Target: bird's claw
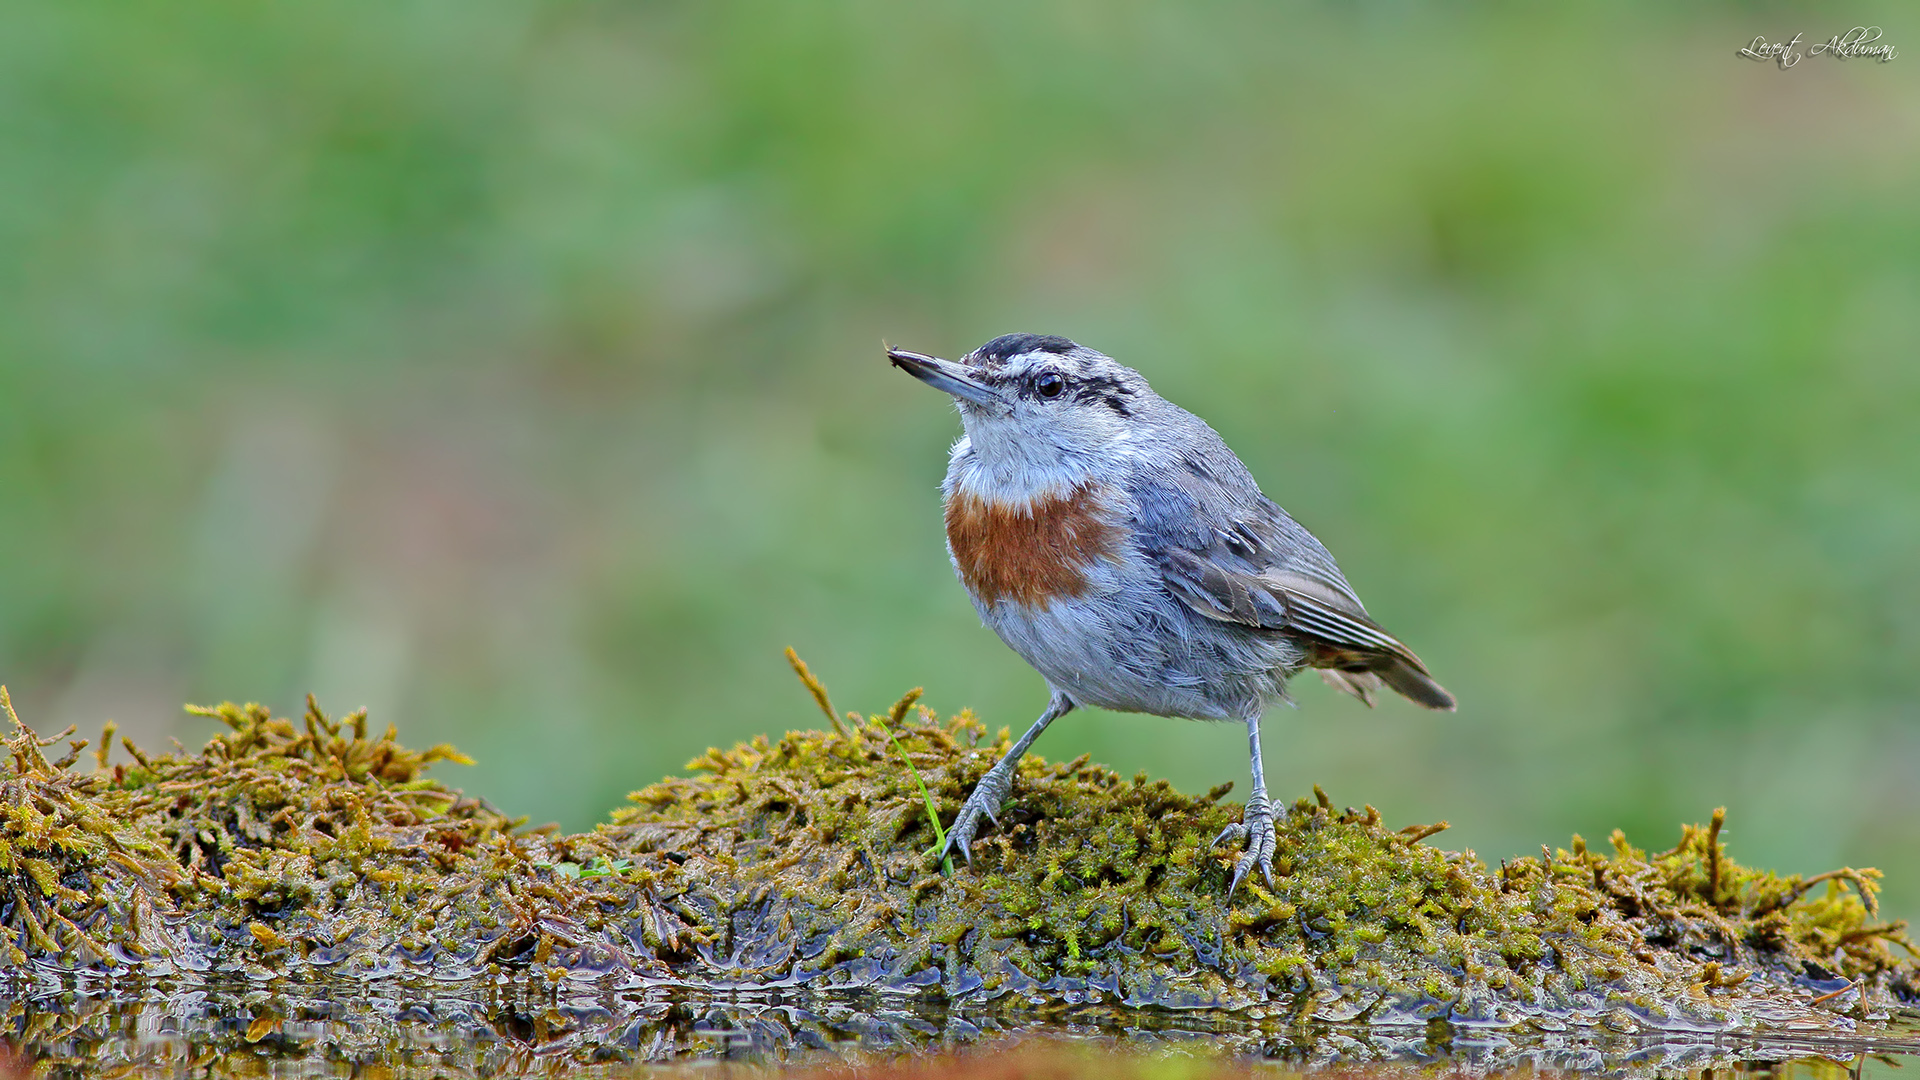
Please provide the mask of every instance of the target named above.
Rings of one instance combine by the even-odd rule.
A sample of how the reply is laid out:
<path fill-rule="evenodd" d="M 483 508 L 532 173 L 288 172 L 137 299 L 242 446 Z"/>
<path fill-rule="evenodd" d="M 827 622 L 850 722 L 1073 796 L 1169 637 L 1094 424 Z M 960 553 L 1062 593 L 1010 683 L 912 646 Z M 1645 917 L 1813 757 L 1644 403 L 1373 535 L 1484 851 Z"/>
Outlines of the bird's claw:
<path fill-rule="evenodd" d="M 1273 888 L 1272 860 L 1277 844 L 1277 836 L 1273 813 L 1265 800 L 1256 798 L 1248 803 L 1243 814 L 1243 822 L 1226 826 L 1210 846 L 1210 850 L 1226 843 L 1246 842 L 1246 849 L 1237 861 L 1228 894 L 1229 901 L 1250 871 L 1258 866 L 1269 888 Z"/>
<path fill-rule="evenodd" d="M 953 823 L 946 831 L 944 844 L 937 855 L 942 859 L 957 855 L 966 863 L 971 864 L 971 847 L 981 826 L 982 817 L 998 827 L 997 810 L 1004 800 L 1008 784 L 998 783 L 994 774 L 990 773 L 977 786 L 961 808 Z"/>

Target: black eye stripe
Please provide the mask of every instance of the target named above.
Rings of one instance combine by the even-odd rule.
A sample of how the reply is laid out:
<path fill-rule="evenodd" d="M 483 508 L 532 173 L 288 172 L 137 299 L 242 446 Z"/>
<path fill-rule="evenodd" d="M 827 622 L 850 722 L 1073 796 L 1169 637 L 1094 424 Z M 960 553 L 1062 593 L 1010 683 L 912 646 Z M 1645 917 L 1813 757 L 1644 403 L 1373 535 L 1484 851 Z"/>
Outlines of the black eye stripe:
<path fill-rule="evenodd" d="M 1083 391 L 1090 391 L 1113 396 L 1128 396 L 1134 392 L 1119 379 L 1102 375 L 1090 375 L 1079 380 L 1078 385 Z"/>
<path fill-rule="evenodd" d="M 1041 371 L 1030 374 L 1014 383 L 1016 393 L 1029 400 L 1052 402 L 1067 400 L 1077 403 L 1102 405 L 1123 417 L 1135 415 L 1129 400 L 1136 391 L 1122 380 L 1107 375 L 1089 375 L 1070 378 L 1057 371 Z M 988 382 L 1001 382 L 989 377 Z"/>
<path fill-rule="evenodd" d="M 1123 417 L 1130 417 L 1134 413 L 1127 400 L 1134 392 L 1119 379 L 1100 375 L 1091 375 L 1076 380 L 1073 387 L 1073 396 L 1076 401 L 1101 404 Z"/>
<path fill-rule="evenodd" d="M 1137 391 L 1122 379 L 1102 374 L 1068 376 L 1060 371 L 1042 370 L 1011 379 L 986 374 L 984 381 L 1012 389 L 1017 395 L 1028 400 L 1046 402 L 1070 401 L 1075 403 L 1104 406 L 1122 417 L 1132 417 L 1135 411 L 1130 400 Z"/>

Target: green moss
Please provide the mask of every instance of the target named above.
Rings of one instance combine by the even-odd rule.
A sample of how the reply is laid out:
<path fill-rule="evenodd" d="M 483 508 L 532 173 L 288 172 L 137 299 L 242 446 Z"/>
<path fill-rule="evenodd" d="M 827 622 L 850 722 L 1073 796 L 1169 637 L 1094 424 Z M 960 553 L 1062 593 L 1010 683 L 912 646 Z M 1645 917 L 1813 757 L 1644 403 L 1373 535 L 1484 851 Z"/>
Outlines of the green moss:
<path fill-rule="evenodd" d="M 1011 741 L 964 714 L 945 721 L 902 704 L 887 717 L 709 751 L 679 777 L 642 789 L 600 829 L 574 837 L 531 829 L 422 775 L 452 748 L 417 752 L 366 734 L 364 715 L 334 723 L 313 705 L 298 725 L 252 705 L 204 710 L 229 727 L 197 754 L 146 755 L 73 773 L 82 745 L 57 763 L 24 727 L 7 740 L 12 761 L 0 786 L 0 888 L 12 960 L 140 974 L 219 971 L 298 978 L 427 974 L 446 979 L 516 970 L 526 979 L 916 989 L 954 999 L 1228 1008 L 1274 1019 L 1560 1021 L 1576 1016 L 1617 1027 L 1869 1018 L 1920 1003 L 1920 986 L 1902 927 L 1875 919 L 1873 870 L 1785 877 L 1731 863 L 1719 841 L 1720 821 L 1686 828 L 1672 850 L 1649 855 L 1616 834 L 1610 852 L 1571 847 L 1494 867 L 1426 843 L 1437 827 L 1390 828 L 1372 808 L 1338 809 L 1322 791 L 1285 809 L 1272 887 L 1258 881 L 1227 903 L 1228 855 L 1207 845 L 1241 811 L 1221 787 L 1198 797 L 1092 765 L 1027 757 L 1002 818 L 951 876 L 932 864 L 937 815 L 946 820 Z M 1852 989 L 1814 1001 L 1843 978 Z"/>
<path fill-rule="evenodd" d="M 884 943 L 903 969 L 938 968 L 952 990 L 954 970 L 979 972 L 989 986 L 1107 987 L 1157 1002 L 1282 1003 L 1307 1015 L 1365 994 L 1377 1009 L 1497 1016 L 1630 1006 L 1647 1022 L 1669 1015 L 1725 1021 L 1763 985 L 1777 995 L 1796 977 L 1839 977 L 1892 987 L 1911 975 L 1892 950 L 1907 945 L 1901 926 L 1873 920 L 1874 872 L 1846 870 L 1808 880 L 1740 867 L 1726 858 L 1715 827 L 1686 827 L 1676 848 L 1652 857 L 1619 839 L 1612 854 L 1593 853 L 1583 843 L 1490 870 L 1470 855 L 1425 845 L 1430 828 L 1389 829 L 1372 808 L 1337 810 L 1322 792 L 1286 810 L 1272 887 L 1257 882 L 1226 905 L 1226 857 L 1208 851 L 1208 841 L 1240 813 L 1218 790 L 1193 798 L 1137 775 L 1129 781 L 1087 762 L 1023 761 L 1014 799 L 964 872 L 941 879 L 923 857 L 934 836 L 882 724 L 872 721 L 845 734 L 799 733 L 711 753 L 691 764 L 697 775 L 648 787 L 602 831 L 621 848 L 713 860 L 717 894 L 771 885 L 804 910 L 831 914 L 811 924 L 837 949 L 859 954 Z M 946 818 L 1008 745 L 1007 732 L 991 742 L 967 715 L 942 724 L 925 711 L 899 738 Z M 772 861 L 737 861 L 740 851 L 768 852 Z M 1756 973 L 1770 977 L 1735 994 Z"/>

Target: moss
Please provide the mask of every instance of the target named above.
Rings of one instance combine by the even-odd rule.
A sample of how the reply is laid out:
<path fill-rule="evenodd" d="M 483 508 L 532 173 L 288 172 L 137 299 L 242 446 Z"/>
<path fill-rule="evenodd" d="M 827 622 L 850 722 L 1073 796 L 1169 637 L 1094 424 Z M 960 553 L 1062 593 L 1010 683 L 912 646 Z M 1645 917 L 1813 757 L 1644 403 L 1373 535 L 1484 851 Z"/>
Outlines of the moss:
<path fill-rule="evenodd" d="M 531 829 L 422 775 L 436 761 L 461 759 L 449 746 L 411 752 L 388 731 L 369 738 L 363 714 L 333 722 L 313 704 L 298 724 L 251 705 L 202 710 L 228 727 L 196 754 L 144 755 L 74 773 L 84 741 L 52 763 L 31 731 L 17 727 L 0 791 L 0 910 L 12 962 L 140 976 L 201 972 L 302 979 L 428 975 L 444 980 L 514 971 L 530 984 L 872 987 L 940 994 L 949 1000 L 1231 1009 L 1253 1019 L 1600 1023 L 1617 1030 L 1677 1025 L 1739 1027 L 1787 1019 L 1844 1024 L 1920 1005 L 1920 987 L 1902 926 L 1877 920 L 1873 870 L 1786 877 L 1733 864 L 1719 840 L 1722 815 L 1653 855 L 1616 836 L 1604 852 L 1583 842 L 1494 867 L 1427 843 L 1438 827 L 1390 828 L 1372 808 L 1340 809 L 1320 790 L 1285 810 L 1272 887 L 1257 882 L 1226 903 L 1227 856 L 1207 843 L 1241 812 L 1221 787 L 1196 797 L 1078 760 L 1056 765 L 1029 755 L 1000 822 L 951 876 L 938 871 L 928 799 L 945 820 L 1011 742 L 964 713 L 945 721 L 907 701 L 883 716 L 709 751 L 680 776 L 637 791 L 609 823 L 581 836 Z"/>
<path fill-rule="evenodd" d="M 1144 1003 L 1276 1006 L 1300 1015 L 1339 1016 L 1343 1011 L 1517 1019 L 1576 1010 L 1600 1015 L 1624 1006 L 1644 1025 L 1675 1018 L 1735 1023 L 1744 1003 L 1815 995 L 1787 990 L 1797 980 L 1848 979 L 1881 991 L 1846 995 L 1891 1008 L 1892 988 L 1911 975 L 1892 950 L 1909 946 L 1899 925 L 1874 921 L 1875 872 L 1845 870 L 1804 880 L 1741 867 L 1727 859 L 1715 825 L 1686 828 L 1674 849 L 1651 857 L 1618 837 L 1611 853 L 1592 852 L 1577 836 L 1570 848 L 1488 869 L 1470 854 L 1429 847 L 1430 826 L 1391 830 L 1372 808 L 1337 810 L 1323 792 L 1290 806 L 1281 829 L 1274 886 L 1257 883 L 1225 905 L 1226 861 L 1206 846 L 1241 811 L 1217 790 L 1192 798 L 1141 775 L 1128 780 L 1081 759 L 1061 765 L 1026 759 L 1014 799 L 964 872 L 942 878 L 925 859 L 934 834 L 882 721 L 871 720 L 845 735 L 798 733 L 711 753 L 691 764 L 697 775 L 648 787 L 602 831 L 624 850 L 673 853 L 714 878 L 714 895 L 775 887 L 795 911 L 823 914 L 795 928 L 823 934 L 825 955 L 865 955 L 882 945 L 898 970 L 937 970 L 950 993 L 983 988 L 1113 996 Z M 946 819 L 1010 742 L 1005 730 L 994 741 L 966 714 L 942 724 L 924 710 L 899 739 Z"/>
<path fill-rule="evenodd" d="M 12 760 L 0 784 L 0 907 L 11 914 L 9 960 L 149 974 L 230 970 L 254 974 L 286 970 L 384 972 L 399 964 L 445 976 L 476 975 L 518 943 L 536 943 L 538 920 L 599 919 L 601 910 L 631 902 L 602 882 L 555 879 L 549 867 L 572 859 L 615 854 L 592 837 L 568 838 L 529 833 L 487 806 L 421 775 L 436 760 L 465 760 L 449 746 L 414 752 L 398 743 L 394 729 L 368 738 L 362 713 L 334 723 L 312 704 L 299 725 L 256 705 L 193 709 L 228 726 L 198 753 L 149 755 L 123 741 L 130 761 L 109 765 L 104 745 L 88 775 L 69 771 L 85 741 L 60 761 L 49 762 L 41 750 L 51 744 L 19 725 L 7 743 Z"/>

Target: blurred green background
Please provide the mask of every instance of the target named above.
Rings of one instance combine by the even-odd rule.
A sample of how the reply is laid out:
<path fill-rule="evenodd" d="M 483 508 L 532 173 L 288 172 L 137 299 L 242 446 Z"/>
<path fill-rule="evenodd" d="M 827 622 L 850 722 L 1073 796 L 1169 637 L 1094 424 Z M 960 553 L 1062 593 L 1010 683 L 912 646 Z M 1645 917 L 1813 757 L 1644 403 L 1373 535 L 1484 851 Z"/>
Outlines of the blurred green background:
<path fill-rule="evenodd" d="M 1395 823 L 1440 819 L 1489 860 L 1620 827 L 1649 847 L 1727 804 L 1734 856 L 1788 870 L 1879 864 L 1896 914 L 1920 914 L 1920 24 L 1895 9 L 1202 4 L 384 2 L 0 4 L 0 678 L 39 729 L 116 719 L 144 743 L 206 738 L 180 702 L 254 698 L 293 711 L 310 688 L 335 712 L 366 704 L 417 744 L 451 739 L 481 761 L 450 778 L 511 810 L 577 828 L 710 745 L 819 721 L 780 655 L 796 645 L 847 709 L 876 710 L 919 683 L 933 706 L 1021 729 L 1044 704 L 1042 681 L 981 627 L 945 562 L 936 487 L 959 422 L 944 399 L 885 366 L 881 340 L 953 357 L 1003 331 L 1059 332 L 1119 357 L 1220 429 L 1274 496 L 1327 542 L 1377 616 L 1418 650 L 1464 705 L 1447 717 L 1389 700 L 1372 713 L 1307 678 L 1267 722 L 1270 777 L 1288 799 L 1319 782 L 1342 804 L 1373 803 Z M 1056 724 L 1037 750 L 1161 774 L 1190 790 L 1247 776 L 1243 736 L 1234 727 L 1084 712 Z M 1789 71 L 1734 56 L 1754 35 L 1823 37 L 1876 18 L 1907 55 L 1885 65 L 1811 57 Z"/>

